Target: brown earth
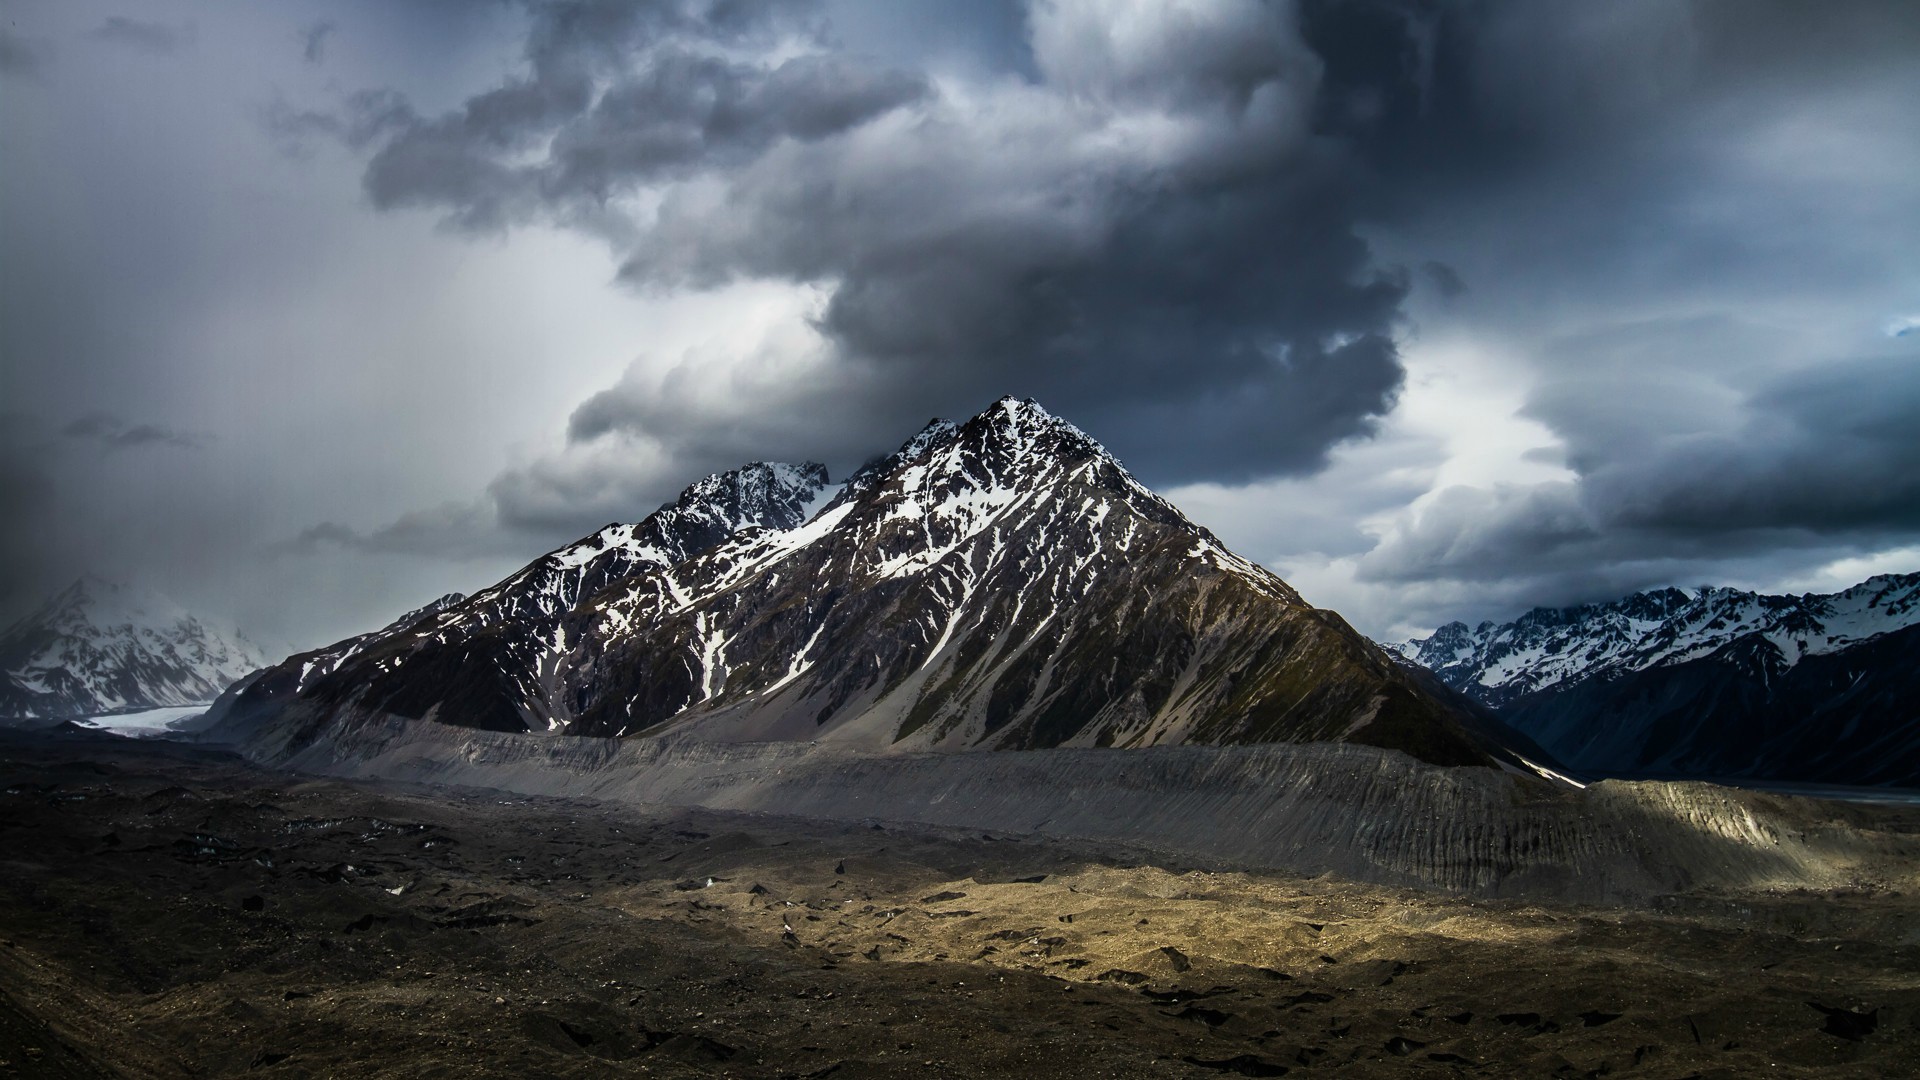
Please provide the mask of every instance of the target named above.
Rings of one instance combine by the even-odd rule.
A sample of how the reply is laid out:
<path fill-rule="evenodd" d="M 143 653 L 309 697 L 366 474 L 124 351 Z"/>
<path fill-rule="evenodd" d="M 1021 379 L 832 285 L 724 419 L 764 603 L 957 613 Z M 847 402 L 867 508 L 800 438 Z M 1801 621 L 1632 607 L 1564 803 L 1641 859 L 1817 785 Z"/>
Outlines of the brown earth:
<path fill-rule="evenodd" d="M 296 1076 L 1179 1077 L 1382 1075 L 1731 1077 L 1912 1075 L 1920 1056 L 1920 908 L 1896 880 L 1791 894 L 1697 892 L 1631 908 L 1545 906 L 1267 873 L 1216 872 L 1117 847 L 978 832 L 814 823 L 778 817 L 299 778 L 262 771 L 215 753 L 149 743 L 8 739 L 0 747 L 0 1077 Z M 1912 811 L 1886 811 L 1881 828 L 1920 832 Z"/>

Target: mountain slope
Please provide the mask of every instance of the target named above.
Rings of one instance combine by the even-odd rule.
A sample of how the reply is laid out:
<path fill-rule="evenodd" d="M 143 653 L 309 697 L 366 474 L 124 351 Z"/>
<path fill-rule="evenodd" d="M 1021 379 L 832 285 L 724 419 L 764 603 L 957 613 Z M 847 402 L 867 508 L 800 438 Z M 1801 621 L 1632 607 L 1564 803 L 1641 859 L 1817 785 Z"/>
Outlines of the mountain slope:
<path fill-rule="evenodd" d="M 858 473 L 806 523 L 742 529 L 705 551 L 665 566 L 636 566 L 544 627 L 536 642 L 511 618 L 426 662 L 390 642 L 298 692 L 288 721 L 307 730 L 397 716 L 476 727 L 596 736 L 689 735 L 705 741 L 826 740 L 873 748 L 981 749 L 1335 740 L 1391 747 L 1440 764 L 1493 764 L 1499 737 L 1469 710 L 1439 699 L 1332 613 L 1312 608 L 1275 575 L 1240 558 L 1136 481 L 1093 439 L 1032 403 L 1005 399 L 964 424 L 935 421 L 895 453 Z M 451 611 L 403 636 L 439 635 Z"/>
<path fill-rule="evenodd" d="M 118 710 L 199 704 L 211 701 L 232 682 L 269 663 L 259 649 L 230 625 L 192 614 L 160 594 L 90 577 L 82 578 L 0 635 L 0 718 L 43 718 L 94 715 Z"/>
<path fill-rule="evenodd" d="M 933 424 L 798 531 L 742 539 L 664 573 L 639 579 L 590 605 L 583 623 L 582 684 L 591 692 L 569 730 L 587 735 L 667 729 L 732 740 L 814 739 L 954 749 L 1352 739 L 1397 747 L 1455 764 L 1480 759 L 1453 719 L 1335 616 L 1312 608 L 1278 577 L 1229 553 L 1215 538 L 1137 482 L 1094 440 L 1030 402 L 1006 399 L 964 425 Z"/>
<path fill-rule="evenodd" d="M 1450 625 L 1397 649 L 1466 694 L 1498 708 L 1501 718 L 1577 768 L 1600 772 L 1817 782 L 1920 785 L 1920 593 L 1920 574 L 1879 577 L 1830 595 L 1770 596 L 1720 588 L 1657 590 L 1610 603 L 1560 610 L 1538 609 L 1509 624 Z"/>
<path fill-rule="evenodd" d="M 218 716 L 239 718 L 273 711 L 297 699 L 326 703 L 375 702 L 382 710 L 413 717 L 444 714 L 450 722 L 492 730 L 515 731 L 556 727 L 556 673 L 570 645 L 562 619 L 584 597 L 631 576 L 660 571 L 745 530 L 784 529 L 799 524 L 825 489 L 828 477 L 823 466 L 759 462 L 697 482 L 637 524 L 616 523 L 542 557 L 497 584 L 468 597 L 448 596 L 376 632 L 287 659 L 222 702 Z"/>
<path fill-rule="evenodd" d="M 1791 664 L 1775 643 L 1758 634 L 1740 638 L 1706 656 L 1521 697 L 1501 712 L 1503 719 L 1582 768 L 1605 773 L 1760 779 L 1841 784 L 1887 784 L 1920 788 L 1920 626 L 1910 626 L 1844 649 L 1811 655 Z"/>

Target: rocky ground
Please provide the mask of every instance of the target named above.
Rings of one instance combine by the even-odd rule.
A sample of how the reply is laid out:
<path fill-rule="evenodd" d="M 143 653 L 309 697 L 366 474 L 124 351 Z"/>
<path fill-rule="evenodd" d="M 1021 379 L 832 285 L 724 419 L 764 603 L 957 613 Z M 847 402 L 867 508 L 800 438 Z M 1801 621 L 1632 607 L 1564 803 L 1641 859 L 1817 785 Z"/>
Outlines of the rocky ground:
<path fill-rule="evenodd" d="M 296 1076 L 1181 1077 L 1384 1075 L 1735 1077 L 1911 1075 L 1920 1057 L 1920 906 L 1891 879 L 1818 894 L 1694 893 L 1631 909 L 1543 906 L 1181 865 L 1122 849 L 999 834 L 813 823 L 775 817 L 327 781 L 262 772 L 217 754 L 160 744 L 11 737 L 0 742 L 0 1077 Z M 1920 831 L 1912 812 L 1888 811 L 1887 829 Z"/>

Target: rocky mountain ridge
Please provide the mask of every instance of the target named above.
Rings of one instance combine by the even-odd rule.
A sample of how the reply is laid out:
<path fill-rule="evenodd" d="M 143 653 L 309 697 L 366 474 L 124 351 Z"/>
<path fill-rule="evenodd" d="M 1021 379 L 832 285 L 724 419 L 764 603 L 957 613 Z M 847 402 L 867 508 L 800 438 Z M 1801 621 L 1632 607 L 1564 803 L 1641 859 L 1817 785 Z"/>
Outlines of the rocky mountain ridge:
<path fill-rule="evenodd" d="M 1499 733 L 1469 706 L 1437 696 L 1332 613 L 1313 608 L 1275 575 L 1238 557 L 1137 481 L 1095 440 L 1033 403 L 1006 398 L 965 423 L 937 421 L 853 478 L 804 523 L 797 511 L 825 487 L 824 471 L 770 469 L 801 481 L 760 516 L 718 517 L 716 529 L 690 540 L 664 511 L 632 527 L 632 536 L 675 536 L 688 556 L 625 560 L 557 616 L 568 595 L 548 585 L 589 548 L 588 565 L 632 544 L 589 540 L 544 558 L 496 587 L 363 648 L 321 675 L 270 673 L 216 710 L 225 724 L 275 723 L 290 746 L 338 724 L 421 718 L 475 728 L 588 736 L 686 736 L 709 741 L 829 741 L 857 747 L 943 750 L 1336 740 L 1384 745 L 1442 764 L 1494 764 Z M 699 503 L 697 484 L 680 503 Z"/>
<path fill-rule="evenodd" d="M 422 693 L 441 695 L 433 704 L 452 703 L 466 726 L 505 730 L 557 730 L 555 674 L 570 646 L 563 620 L 583 598 L 628 577 L 661 570 L 742 530 L 791 528 L 799 523 L 826 488 L 827 474 L 822 465 L 758 462 L 696 482 L 639 523 L 614 523 L 542 557 L 497 584 L 467 597 L 451 593 L 379 630 L 292 657 L 235 689 L 230 700 L 246 700 L 250 709 L 307 695 L 332 698 L 368 685 L 391 689 L 401 710 Z"/>
<path fill-rule="evenodd" d="M 1768 595 L 1721 587 L 1671 588 L 1638 593 L 1620 600 L 1559 609 L 1538 607 L 1507 623 L 1448 623 L 1427 637 L 1386 646 L 1433 671 L 1450 686 L 1496 708 L 1525 695 L 1564 684 L 1682 663 L 1704 657 L 1741 638 L 1754 637 L 1767 641 L 1787 668 L 1807 657 L 1835 653 L 1885 633 L 1920 623 L 1920 574 L 1882 575 L 1834 594 Z"/>
<path fill-rule="evenodd" d="M 1447 685 L 1499 711 L 1501 718 L 1577 768 L 1598 773 L 1920 786 L 1920 574 L 1882 575 L 1835 594 L 1766 595 L 1725 588 L 1665 589 L 1568 609 L 1536 609 L 1507 624 L 1445 625 L 1428 637 L 1392 646 L 1401 655 L 1428 668 Z"/>

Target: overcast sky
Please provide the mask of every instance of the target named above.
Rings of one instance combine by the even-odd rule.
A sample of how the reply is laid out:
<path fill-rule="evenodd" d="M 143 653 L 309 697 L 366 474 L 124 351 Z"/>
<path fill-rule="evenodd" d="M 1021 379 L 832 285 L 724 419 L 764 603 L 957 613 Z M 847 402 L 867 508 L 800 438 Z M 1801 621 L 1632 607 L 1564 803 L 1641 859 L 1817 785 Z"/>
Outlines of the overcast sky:
<path fill-rule="evenodd" d="M 269 638 L 305 647 L 371 627 L 446 590 L 470 591 L 606 521 L 638 519 L 697 476 L 755 459 L 824 460 L 836 476 L 901 442 L 931 416 L 967 417 L 1004 392 L 1030 396 L 1089 431 L 1204 526 L 1380 638 L 1673 583 L 1823 591 L 1920 562 L 1920 3 L 1086 0 L 556 3 L 0 0 L 0 613 L 10 617 L 85 570 L 144 582 Z"/>

